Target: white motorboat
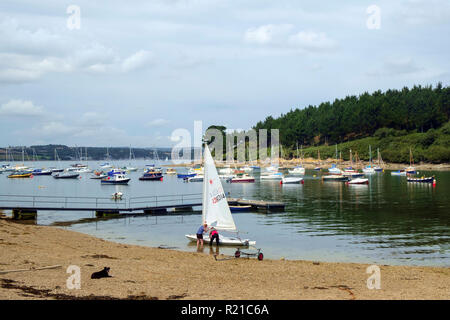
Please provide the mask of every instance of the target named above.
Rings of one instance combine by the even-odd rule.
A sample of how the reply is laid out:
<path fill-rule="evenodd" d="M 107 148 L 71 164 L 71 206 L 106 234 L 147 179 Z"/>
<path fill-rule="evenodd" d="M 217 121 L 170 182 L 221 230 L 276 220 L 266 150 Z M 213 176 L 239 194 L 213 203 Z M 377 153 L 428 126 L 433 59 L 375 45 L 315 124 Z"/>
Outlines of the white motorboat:
<path fill-rule="evenodd" d="M 204 176 L 202 175 L 195 175 L 197 176 L 187 178 L 187 181 L 190 182 L 203 182 L 204 178 Z"/>
<path fill-rule="evenodd" d="M 229 207 L 228 202 L 216 169 L 213 159 L 209 150 L 208 146 L 205 146 L 204 155 L 204 176 L 203 185 L 202 208 L 202 224 L 206 223 L 209 227 L 213 227 L 220 231 L 236 232 L 238 236 L 225 236 L 222 234 L 219 235 L 219 245 L 242 246 L 256 245 L 256 241 L 252 241 L 248 239 L 240 239 L 236 226 Z M 184 236 L 191 241 L 196 242 L 197 240 L 196 234 L 190 234 Z M 209 242 L 209 236 L 207 235 L 203 237 L 204 241 Z"/>
<path fill-rule="evenodd" d="M 303 184 L 304 182 L 303 178 L 299 177 L 283 177 L 280 183 L 283 184 Z"/>
<path fill-rule="evenodd" d="M 289 174 L 292 175 L 304 175 L 305 173 L 305 168 L 301 166 L 297 166 L 292 169 L 293 170 L 288 170 Z"/>
<path fill-rule="evenodd" d="M 283 174 L 279 172 L 275 172 L 277 173 L 268 173 L 260 175 L 260 180 L 274 180 L 278 181 L 282 179 L 283 178 Z"/>
<path fill-rule="evenodd" d="M 375 167 L 370 166 L 366 166 L 366 167 L 362 169 L 363 173 L 367 175 L 368 174 L 374 174 L 376 172 L 374 168 Z"/>
<path fill-rule="evenodd" d="M 407 174 L 408 173 L 404 170 L 399 170 L 395 171 L 392 171 L 391 174 L 393 176 L 406 176 Z"/>
<path fill-rule="evenodd" d="M 354 178 L 356 179 L 352 179 L 346 183 L 350 184 L 369 184 L 369 180 L 366 178 Z"/>

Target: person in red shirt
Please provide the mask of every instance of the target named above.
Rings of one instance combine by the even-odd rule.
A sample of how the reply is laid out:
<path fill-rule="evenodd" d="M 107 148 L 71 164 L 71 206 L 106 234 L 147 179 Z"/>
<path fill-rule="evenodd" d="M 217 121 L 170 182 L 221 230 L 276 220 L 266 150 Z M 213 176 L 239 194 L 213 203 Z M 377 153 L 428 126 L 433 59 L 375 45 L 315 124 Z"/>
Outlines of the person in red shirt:
<path fill-rule="evenodd" d="M 209 236 L 210 234 L 210 247 L 215 239 L 216 240 L 216 244 L 218 247 L 219 243 L 219 235 L 216 229 L 212 227 Z"/>

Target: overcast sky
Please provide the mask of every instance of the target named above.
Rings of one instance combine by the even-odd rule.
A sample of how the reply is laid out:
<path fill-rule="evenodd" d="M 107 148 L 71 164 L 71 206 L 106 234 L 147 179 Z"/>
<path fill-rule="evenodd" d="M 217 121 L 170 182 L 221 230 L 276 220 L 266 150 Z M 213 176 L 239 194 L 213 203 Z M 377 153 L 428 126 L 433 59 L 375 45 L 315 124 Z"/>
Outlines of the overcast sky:
<path fill-rule="evenodd" d="M 269 115 L 277 116 L 290 110 L 362 93 L 414 85 L 450 84 L 450 0 L 361 1 L 233 0 L 150 0 L 134 1 L 28 0 L 0 0 L 0 146 L 57 143 L 82 146 L 171 146 L 170 134 L 179 127 L 193 131 L 193 120 L 202 120 L 204 128 L 212 124 L 224 125 L 231 129 L 247 129 Z M 66 12 L 72 4 L 80 8 L 79 30 L 73 11 Z"/>

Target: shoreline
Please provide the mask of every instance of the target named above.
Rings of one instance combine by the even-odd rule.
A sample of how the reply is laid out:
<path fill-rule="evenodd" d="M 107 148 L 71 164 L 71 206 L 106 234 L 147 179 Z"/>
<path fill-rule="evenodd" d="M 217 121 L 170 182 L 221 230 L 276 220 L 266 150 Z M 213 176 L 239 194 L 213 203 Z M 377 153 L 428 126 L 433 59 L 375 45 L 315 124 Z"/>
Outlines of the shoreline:
<path fill-rule="evenodd" d="M 413 165 L 417 170 L 434 171 L 432 170 L 441 171 L 450 171 L 450 163 L 442 163 L 438 164 L 428 163 L 418 163 Z M 326 160 L 321 160 L 320 163 L 322 170 L 326 169 L 333 164 L 338 163 L 338 166 L 346 167 L 351 165 L 350 161 L 337 161 L 334 159 L 328 159 Z M 286 168 L 292 168 L 302 163 L 297 159 L 293 159 L 289 160 L 283 159 L 278 159 L 278 166 Z M 404 169 L 409 166 L 409 163 L 385 163 L 381 166 L 387 170 L 399 170 Z M 303 166 L 307 169 L 313 169 L 320 164 L 315 158 L 307 158 L 303 160 Z M 191 163 L 183 164 L 166 164 L 160 165 L 163 167 L 184 168 L 184 167 L 188 168 L 201 163 L 192 161 Z M 247 165 L 251 165 L 251 163 L 238 162 L 234 163 L 230 163 L 229 166 L 235 166 L 238 168 Z M 216 167 L 221 168 L 226 167 L 227 163 L 216 161 Z M 271 165 L 266 163 L 257 163 L 261 167 L 267 167 Z M 359 164 L 363 166 L 369 165 L 369 161 L 364 161 Z M 376 162 L 372 162 L 372 165 L 377 165 Z M 353 165 L 355 167 L 354 162 Z"/>
<path fill-rule="evenodd" d="M 381 290 L 368 290 L 366 281 L 371 275 L 365 272 L 369 264 L 316 262 L 300 260 L 262 260 L 241 258 L 218 261 L 210 254 L 182 251 L 116 243 L 97 238 L 81 233 L 48 226 L 20 224 L 5 218 L 0 218 L 0 299 L 187 299 L 191 300 L 216 299 L 224 300 L 259 299 L 281 300 L 322 299 L 450 299 L 450 267 L 428 267 L 379 265 L 381 273 Z M 66 289 L 66 280 L 71 275 L 65 272 L 70 264 L 81 267 L 81 290 Z M 100 270 L 109 265 L 112 278 L 90 279 L 91 273 Z M 5 270 L 22 270 L 34 270 L 17 272 L 1 273 Z M 35 270 L 49 266 L 62 266 L 54 269 Z M 219 254 L 219 259 L 227 258 Z"/>

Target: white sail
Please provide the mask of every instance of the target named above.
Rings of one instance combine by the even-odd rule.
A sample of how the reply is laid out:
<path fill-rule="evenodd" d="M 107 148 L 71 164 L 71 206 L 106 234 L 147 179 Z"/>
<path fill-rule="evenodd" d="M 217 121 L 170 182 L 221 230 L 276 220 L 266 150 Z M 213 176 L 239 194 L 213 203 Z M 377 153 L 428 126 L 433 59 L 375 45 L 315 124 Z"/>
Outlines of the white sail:
<path fill-rule="evenodd" d="M 208 223 L 208 226 L 213 226 L 219 230 L 235 231 L 236 227 L 233 219 L 231 213 L 225 193 L 220 180 L 212 157 L 208 146 L 205 146 L 204 157 L 204 168 L 203 191 L 203 203 L 202 214 L 204 223 Z"/>

